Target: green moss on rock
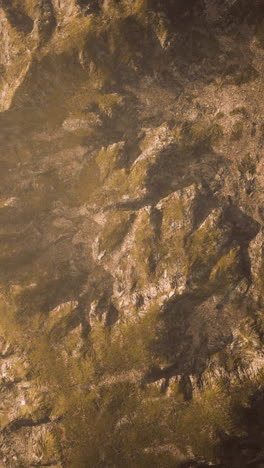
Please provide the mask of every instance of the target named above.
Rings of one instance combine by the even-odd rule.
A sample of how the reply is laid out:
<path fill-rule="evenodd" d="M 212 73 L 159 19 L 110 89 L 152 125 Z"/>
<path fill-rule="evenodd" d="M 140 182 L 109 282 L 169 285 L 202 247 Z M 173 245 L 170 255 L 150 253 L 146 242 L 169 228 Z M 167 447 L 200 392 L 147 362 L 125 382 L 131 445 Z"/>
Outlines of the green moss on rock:
<path fill-rule="evenodd" d="M 123 157 L 124 147 L 124 142 L 119 142 L 111 145 L 106 148 L 102 148 L 99 152 L 96 157 L 96 161 L 101 173 L 102 180 L 104 180 L 113 173 L 114 170 L 117 169 L 121 162 Z"/>
<path fill-rule="evenodd" d="M 238 121 L 234 123 L 232 127 L 231 132 L 230 140 L 234 142 L 236 142 L 240 140 L 242 138 L 244 126 L 244 122 L 242 121 Z"/>
<path fill-rule="evenodd" d="M 217 262 L 210 274 L 210 281 L 212 281 L 214 287 L 217 294 L 218 293 L 225 292 L 228 287 L 233 284 L 236 284 L 240 277 L 239 273 L 240 261 L 240 248 L 235 248 L 230 250 L 227 254 L 222 256 Z"/>
<path fill-rule="evenodd" d="M 255 160 L 251 157 L 250 153 L 247 153 L 241 160 L 239 164 L 238 163 L 238 168 L 242 175 L 248 173 L 253 176 L 255 174 L 256 170 L 256 164 Z"/>
<path fill-rule="evenodd" d="M 194 231 L 188 238 L 186 244 L 186 250 L 189 260 L 189 272 L 199 272 L 199 274 L 208 274 L 208 272 L 217 259 L 223 240 L 223 232 L 218 226 L 218 219 L 221 213 L 216 210 L 196 231 Z"/>
<path fill-rule="evenodd" d="M 147 208 L 143 208 L 140 212 L 138 217 L 135 223 L 134 240 L 134 244 L 132 254 L 135 261 L 135 266 L 138 277 L 138 282 L 143 286 L 150 278 L 154 272 L 155 268 L 154 261 L 156 250 L 156 239 L 155 232 L 153 226 L 151 222 L 150 214 L 150 210 Z"/>
<path fill-rule="evenodd" d="M 230 112 L 230 115 L 240 115 L 245 116 L 249 115 L 247 114 L 247 110 L 244 106 L 240 106 L 235 108 Z"/>
<path fill-rule="evenodd" d="M 110 211 L 107 217 L 105 225 L 99 237 L 99 247 L 100 251 L 105 251 L 110 252 L 117 247 L 121 243 L 128 232 L 130 226 L 133 218 L 132 212 L 118 211 Z"/>
<path fill-rule="evenodd" d="M 166 270 L 170 272 L 176 269 L 182 273 L 186 270 L 184 263 L 185 256 L 184 243 L 184 239 L 189 228 L 190 218 L 190 208 L 192 197 L 188 198 L 184 198 L 184 193 L 182 193 L 178 196 L 173 194 L 163 201 L 157 206 L 160 208 L 162 215 L 161 231 L 158 254 L 159 260 L 157 270 L 157 274 L 161 274 Z"/>
<path fill-rule="evenodd" d="M 193 124 L 190 127 L 187 131 L 186 136 L 186 143 L 188 144 L 199 145 L 204 144 L 217 145 L 223 137 L 223 129 L 221 125 L 217 123 L 213 123 L 205 121 L 198 121 Z"/>

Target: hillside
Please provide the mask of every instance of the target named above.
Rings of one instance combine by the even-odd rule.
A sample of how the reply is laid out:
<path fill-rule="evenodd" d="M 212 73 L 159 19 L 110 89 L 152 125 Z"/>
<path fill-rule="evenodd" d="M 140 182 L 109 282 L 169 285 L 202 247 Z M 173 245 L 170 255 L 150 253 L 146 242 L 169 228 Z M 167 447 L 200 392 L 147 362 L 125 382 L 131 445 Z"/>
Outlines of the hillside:
<path fill-rule="evenodd" d="M 0 468 L 47 466 L 55 468 L 172 467 L 264 468 L 264 349 L 264 161 L 263 156 L 264 134 L 264 3 L 258 0 L 25 0 L 0 0 L 0 383 Z"/>

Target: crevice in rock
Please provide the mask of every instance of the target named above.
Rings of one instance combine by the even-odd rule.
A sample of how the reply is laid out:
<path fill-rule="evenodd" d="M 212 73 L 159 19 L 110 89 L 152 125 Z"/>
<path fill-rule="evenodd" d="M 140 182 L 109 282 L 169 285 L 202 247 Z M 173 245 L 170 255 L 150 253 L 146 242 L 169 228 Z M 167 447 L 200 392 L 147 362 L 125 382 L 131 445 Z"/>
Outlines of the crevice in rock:
<path fill-rule="evenodd" d="M 106 327 L 112 327 L 117 321 L 119 317 L 119 313 L 116 307 L 111 302 L 109 308 L 107 312 L 105 323 Z"/>
<path fill-rule="evenodd" d="M 99 14 L 101 9 L 99 0 L 77 0 L 77 3 L 81 8 L 83 10 L 84 14 L 88 15 L 93 14 Z"/>
<path fill-rule="evenodd" d="M 16 6 L 14 6 L 14 0 L 1 0 L 0 5 L 3 9 L 9 22 L 10 22 L 11 26 L 17 29 L 17 30 L 26 34 L 30 34 L 32 31 L 34 26 L 34 22 L 32 18 L 31 18 L 20 8 L 19 8 L 16 3 Z"/>
<path fill-rule="evenodd" d="M 230 235 L 232 240 L 237 242 L 240 247 L 241 251 L 241 274 L 245 277 L 251 282 L 251 268 L 249 255 L 248 250 L 249 244 L 251 240 L 255 238 L 258 233 L 260 229 L 260 224 L 255 220 L 240 210 L 236 205 L 231 204 L 223 211 L 222 224 L 228 223 L 231 227 Z"/>
<path fill-rule="evenodd" d="M 34 427 L 43 425 L 47 424 L 51 422 L 50 418 L 47 416 L 42 419 L 35 421 L 31 419 L 20 419 L 13 421 L 4 428 L 4 432 L 15 432 L 24 427 Z"/>
<path fill-rule="evenodd" d="M 162 211 L 152 206 L 151 208 L 150 217 L 150 221 L 153 227 L 157 243 L 159 241 L 161 233 L 162 220 L 163 216 Z"/>
<path fill-rule="evenodd" d="M 57 460 L 54 460 L 54 461 L 47 463 L 43 463 L 39 462 L 41 463 L 30 464 L 31 467 L 46 467 L 53 466 L 57 464 Z"/>
<path fill-rule="evenodd" d="M 39 10 L 38 25 L 40 40 L 40 46 L 42 46 L 51 36 L 56 27 L 57 23 L 54 10 L 53 5 L 51 0 L 42 0 L 39 5 Z"/>

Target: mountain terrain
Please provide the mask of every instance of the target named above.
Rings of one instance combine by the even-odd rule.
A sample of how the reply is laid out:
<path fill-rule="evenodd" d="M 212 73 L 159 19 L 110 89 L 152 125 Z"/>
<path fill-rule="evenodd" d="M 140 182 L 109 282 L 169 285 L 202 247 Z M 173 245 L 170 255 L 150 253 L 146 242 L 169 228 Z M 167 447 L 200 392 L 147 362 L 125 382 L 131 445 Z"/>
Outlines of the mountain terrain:
<path fill-rule="evenodd" d="M 0 368 L 0 468 L 50 467 L 54 468 L 173 467 L 264 468 L 264 226 L 264 85 L 264 2 L 260 0 L 51 0 L 0 0 Z"/>

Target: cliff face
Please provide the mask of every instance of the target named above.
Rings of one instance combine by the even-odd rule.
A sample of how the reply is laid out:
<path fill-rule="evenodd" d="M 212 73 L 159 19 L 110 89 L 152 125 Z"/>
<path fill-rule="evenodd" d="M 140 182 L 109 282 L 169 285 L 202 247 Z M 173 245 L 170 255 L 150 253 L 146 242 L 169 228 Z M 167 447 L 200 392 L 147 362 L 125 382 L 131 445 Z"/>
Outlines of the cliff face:
<path fill-rule="evenodd" d="M 227 0 L 158 0 L 0 0 L 0 98 L 0 237 L 1 251 L 0 354 L 1 376 L 0 432 L 1 467 L 18 468 L 33 466 L 71 467 L 180 466 L 263 467 L 263 409 L 264 265 L 263 202 L 264 194 L 263 161 L 264 127 L 263 83 L 264 73 L 264 40 L 263 5 L 261 1 Z"/>

